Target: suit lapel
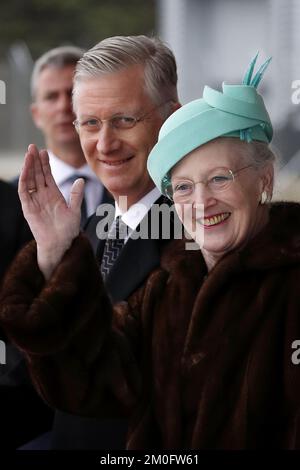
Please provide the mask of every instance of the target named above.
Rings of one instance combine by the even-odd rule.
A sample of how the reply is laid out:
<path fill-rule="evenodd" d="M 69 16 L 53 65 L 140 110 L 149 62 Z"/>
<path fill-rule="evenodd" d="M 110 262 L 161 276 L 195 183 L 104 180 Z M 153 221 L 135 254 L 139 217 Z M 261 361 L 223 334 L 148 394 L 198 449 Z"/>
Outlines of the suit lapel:
<path fill-rule="evenodd" d="M 97 259 L 101 259 L 104 247 L 105 240 L 98 238 L 97 233 L 97 224 L 106 216 L 97 216 L 95 212 L 87 221 L 85 226 L 84 231 L 90 242 L 92 246 L 95 255 Z M 102 200 L 100 204 L 110 204 L 114 206 L 114 201 L 112 197 L 108 191 L 104 189 Z"/>
<path fill-rule="evenodd" d="M 106 279 L 106 286 L 114 302 L 120 301 L 125 299 L 139 287 L 148 276 L 150 272 L 158 266 L 160 259 L 159 240 L 147 240 L 139 239 L 135 240 L 129 239 L 125 245 Z"/>
<path fill-rule="evenodd" d="M 144 239 L 140 238 L 134 239 L 130 238 L 125 245 L 106 279 L 105 285 L 114 303 L 128 298 L 145 280 L 148 276 L 160 263 L 160 254 L 162 245 L 169 241 L 160 239 Z M 103 216 L 98 217 L 95 213 L 88 221 L 85 228 L 85 232 L 91 243 L 96 257 L 98 261 L 102 259 L 105 241 L 98 238 L 96 232 L 97 225 L 103 218 Z M 151 220 L 152 208 L 145 216 L 148 220 L 148 233 L 151 234 Z M 162 196 L 154 203 L 159 205 L 164 204 L 171 204 L 165 197 Z M 171 230 L 171 240 L 173 237 Z M 140 226 L 136 228 L 139 230 Z"/>
<path fill-rule="evenodd" d="M 160 254 L 162 245 L 166 240 L 146 238 L 148 239 L 136 238 L 138 239 L 129 238 L 106 279 L 106 285 L 114 302 L 120 301 L 129 297 L 145 280 L 153 270 L 159 266 L 160 262 Z M 151 233 L 151 221 L 152 207 L 146 215 L 143 222 L 147 219 L 149 238 Z M 154 203 L 160 205 L 170 202 L 162 196 Z M 135 232 L 141 228 L 139 224 Z"/>

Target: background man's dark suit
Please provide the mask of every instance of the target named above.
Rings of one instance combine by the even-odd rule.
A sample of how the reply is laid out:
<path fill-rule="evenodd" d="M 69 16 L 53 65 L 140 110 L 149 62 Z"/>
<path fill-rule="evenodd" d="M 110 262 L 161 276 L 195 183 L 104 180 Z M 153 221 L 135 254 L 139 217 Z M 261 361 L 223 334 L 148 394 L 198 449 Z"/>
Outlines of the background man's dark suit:
<path fill-rule="evenodd" d="M 25 361 L 19 351 L 12 346 L 0 329 L 0 339 L 6 343 L 6 364 L 0 364 L 0 423 L 1 427 L 0 438 L 0 450 L 14 449 L 27 440 L 32 438 L 49 427 L 53 414 L 37 395 L 30 382 L 25 365 Z M 23 217 L 21 206 L 16 189 L 10 184 L 0 180 L 0 203 L 1 207 L 0 218 L 0 244 L 1 248 L 0 265 L 0 279 L 2 279 L 5 271 L 16 254 L 23 245 L 33 237 Z"/>
<path fill-rule="evenodd" d="M 58 411 L 55 415 L 54 426 L 52 437 L 52 445 L 54 449 L 120 449 L 125 448 L 125 440 L 127 428 L 126 420 L 99 420 L 80 417 Z M 170 241 L 161 239 L 156 240 L 146 239 L 128 240 L 108 275 L 105 283 L 113 302 L 125 300 L 139 287 L 148 276 L 160 263 L 160 256 L 163 246 Z M 97 260 L 101 262 L 105 241 L 97 239 L 96 226 L 102 218 L 95 215 L 90 218 L 85 231 L 93 247 Z M 165 198 L 161 197 L 155 204 L 169 203 Z M 147 218 L 151 213 L 151 209 L 146 216 Z"/>
<path fill-rule="evenodd" d="M 1 207 L 0 218 L 0 236 L 1 246 L 0 269 L 0 279 L 1 279 L 5 271 L 19 249 L 28 241 L 32 238 L 32 236 L 26 223 L 23 217 L 21 206 L 17 192 L 17 190 L 10 184 L 0 180 L 0 203 Z"/>

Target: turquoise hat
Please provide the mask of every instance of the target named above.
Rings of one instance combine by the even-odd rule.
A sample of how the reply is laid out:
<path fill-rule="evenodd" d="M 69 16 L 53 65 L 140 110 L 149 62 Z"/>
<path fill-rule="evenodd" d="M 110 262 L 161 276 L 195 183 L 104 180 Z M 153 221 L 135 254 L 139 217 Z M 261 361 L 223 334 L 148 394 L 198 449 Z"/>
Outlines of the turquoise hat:
<path fill-rule="evenodd" d="M 165 122 L 160 131 L 158 141 L 150 153 L 147 164 L 149 173 L 158 188 L 164 193 L 166 186 L 170 184 L 170 170 L 186 155 L 200 146 L 220 136 L 236 137 L 248 142 L 255 141 L 270 143 L 273 135 L 273 130 L 270 118 L 263 101 L 256 89 L 271 59 L 270 57 L 260 68 L 253 78 L 252 77 L 258 53 L 251 62 L 241 85 L 228 85 L 223 82 L 221 93 L 205 85 L 202 98 L 193 101 L 183 106 L 171 115 Z"/>

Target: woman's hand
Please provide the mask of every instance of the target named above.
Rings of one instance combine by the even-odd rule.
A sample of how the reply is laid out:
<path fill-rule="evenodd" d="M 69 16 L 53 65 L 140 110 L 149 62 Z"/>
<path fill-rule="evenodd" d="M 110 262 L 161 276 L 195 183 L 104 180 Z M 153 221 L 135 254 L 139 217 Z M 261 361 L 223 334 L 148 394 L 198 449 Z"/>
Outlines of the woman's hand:
<path fill-rule="evenodd" d="M 25 162 L 19 180 L 19 187 L 18 189 L 24 215 L 29 225 L 33 235 L 37 243 L 37 252 L 38 264 L 46 279 L 49 279 L 53 271 L 60 261 L 64 253 L 71 245 L 74 238 L 79 235 L 80 227 L 81 205 L 83 197 L 84 179 L 79 179 L 74 182 L 71 191 L 70 200 L 68 205 L 58 188 L 53 178 L 50 167 L 48 154 L 46 150 L 39 151 L 35 145 L 30 145 L 25 156 Z"/>

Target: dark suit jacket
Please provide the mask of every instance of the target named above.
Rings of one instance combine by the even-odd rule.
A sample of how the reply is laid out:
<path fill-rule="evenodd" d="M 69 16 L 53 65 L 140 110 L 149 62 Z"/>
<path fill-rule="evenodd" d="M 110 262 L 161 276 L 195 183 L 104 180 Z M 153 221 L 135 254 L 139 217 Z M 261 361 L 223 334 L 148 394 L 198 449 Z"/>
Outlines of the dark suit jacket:
<path fill-rule="evenodd" d="M 1 279 L 6 269 L 20 248 L 28 241 L 32 238 L 30 231 L 23 217 L 20 201 L 16 189 L 10 184 L 0 180 L 0 203 L 1 207 L 0 218 L 0 237 L 1 247 L 0 270 L 0 279 Z"/>
<path fill-rule="evenodd" d="M 6 356 L 6 363 L 0 365 L 0 450 L 14 449 L 27 440 L 32 438 L 46 429 L 51 425 L 53 413 L 41 400 L 33 388 L 28 375 L 23 356 L 8 340 L 0 329 L 0 340 L 5 342 Z M 33 237 L 24 218 L 16 188 L 10 184 L 0 180 L 0 202 L 1 206 L 0 219 L 0 244 L 1 248 L 0 265 L 0 279 L 2 279 L 6 270 L 16 254 L 23 245 Z"/>
<path fill-rule="evenodd" d="M 115 420 L 97 420 L 68 414 L 64 412 L 56 411 L 52 439 L 52 448 L 68 450 L 75 449 L 124 449 L 127 429 L 127 421 Z M 125 300 L 143 283 L 148 276 L 160 263 L 160 255 L 164 245 L 171 240 L 163 240 L 160 233 L 158 239 L 129 239 L 122 250 L 107 278 L 105 284 L 113 302 Z M 88 221 L 85 231 L 92 245 L 99 264 L 102 258 L 105 240 L 99 240 L 96 234 L 96 226 L 102 218 L 94 215 Z M 147 215 L 149 229 L 151 226 L 151 219 L 153 207 Z M 170 203 L 166 198 L 162 197 L 155 204 Z M 174 217 L 170 224 L 174 225 Z M 174 233 L 171 229 L 171 239 Z"/>

